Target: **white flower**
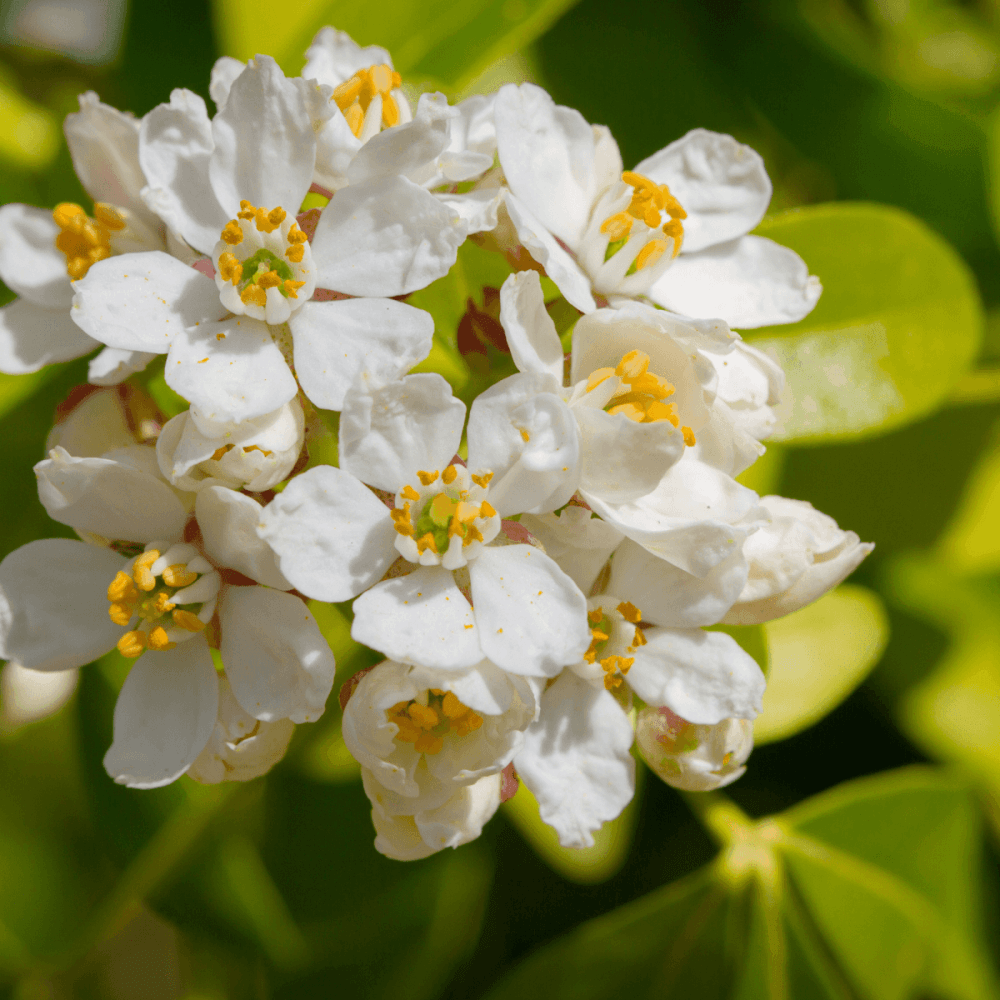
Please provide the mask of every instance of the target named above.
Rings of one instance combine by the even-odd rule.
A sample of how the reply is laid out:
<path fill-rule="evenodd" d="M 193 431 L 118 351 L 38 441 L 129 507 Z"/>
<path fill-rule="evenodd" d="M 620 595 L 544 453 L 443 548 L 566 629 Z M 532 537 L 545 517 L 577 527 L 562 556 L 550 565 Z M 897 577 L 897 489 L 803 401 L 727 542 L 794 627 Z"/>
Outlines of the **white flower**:
<path fill-rule="evenodd" d="M 248 714 L 235 698 L 228 680 L 223 674 L 219 679 L 219 705 L 217 722 L 208 742 L 187 772 L 188 776 L 204 784 L 214 784 L 226 781 L 249 781 L 266 773 L 283 757 L 295 729 L 295 724 L 287 718 L 266 723 Z"/>
<path fill-rule="evenodd" d="M 861 543 L 857 533 L 840 529 L 834 520 L 805 502 L 772 495 L 761 498 L 761 505 L 771 513 L 771 520 L 744 543 L 744 554 L 749 563 L 749 576 L 737 600 L 722 620 L 727 623 L 741 625 L 759 624 L 790 613 L 814 601 L 844 580 L 875 547 L 870 543 Z"/>
<path fill-rule="evenodd" d="M 645 708 L 638 714 L 636 726 L 636 742 L 649 767 L 669 785 L 687 791 L 708 791 L 723 787 L 737 780 L 746 770 L 745 763 L 753 748 L 753 727 L 750 721 L 743 719 L 726 719 L 714 725 L 698 725 L 690 723 L 666 708 Z"/>
<path fill-rule="evenodd" d="M 53 715 L 69 701 L 76 689 L 78 682 L 78 670 L 69 670 L 53 673 L 28 669 L 11 660 L 0 669 L 0 735 L 9 734 L 25 726 Z"/>
<path fill-rule="evenodd" d="M 624 173 L 617 145 L 605 127 L 589 125 L 577 111 L 556 105 L 540 87 L 526 84 L 503 86 L 496 98 L 495 116 L 499 158 L 510 190 L 506 205 L 521 241 L 573 305 L 587 313 L 597 307 L 593 295 L 634 297 L 646 294 L 674 312 L 699 319 L 721 319 L 738 328 L 796 321 L 812 311 L 822 288 L 795 252 L 764 238 L 746 235 L 762 220 L 772 189 L 759 155 L 728 136 L 696 129 Z"/>
<path fill-rule="evenodd" d="M 458 786 L 472 784 L 481 777 L 502 771 L 523 743 L 523 730 L 538 715 L 537 692 L 532 682 L 507 673 L 487 661 L 461 671 L 427 669 L 386 660 L 366 673 L 350 696 L 344 711 L 342 734 L 350 752 L 381 786 L 407 801 L 412 814 L 436 808 L 452 796 Z"/>
<path fill-rule="evenodd" d="M 148 459 L 77 459 L 58 452 L 37 467 L 41 494 L 54 518 L 114 542 L 114 548 L 61 539 L 34 541 L 10 554 L 0 565 L 0 654 L 33 669 L 55 671 L 81 667 L 116 647 L 128 658 L 138 658 L 123 687 L 115 712 L 115 738 L 104 765 L 117 781 L 137 787 L 154 787 L 172 781 L 193 763 L 212 736 L 218 717 L 218 680 L 205 635 L 210 624 L 234 695 L 245 713 L 263 721 L 313 722 L 322 712 L 334 678 L 334 658 L 302 600 L 270 587 L 288 588 L 269 550 L 253 532 L 262 508 L 250 497 L 215 485 L 199 490 L 193 523 L 179 501 L 165 502 L 172 489 L 147 470 L 156 467 L 152 447 Z M 221 570 L 231 569 L 266 586 L 236 586 L 223 583 Z M 201 544 L 182 541 L 182 530 Z"/>
<path fill-rule="evenodd" d="M 277 411 L 242 422 L 225 422 L 206 418 L 195 406 L 172 418 L 164 427 L 157 440 L 157 457 L 162 474 L 178 489 L 195 491 L 207 485 L 219 485 L 259 492 L 269 489 L 287 477 L 301 454 L 304 438 L 304 420 L 301 404 L 294 398 Z"/>
<path fill-rule="evenodd" d="M 408 800 L 393 793 L 379 784 L 364 767 L 362 773 L 365 790 L 372 804 L 372 818 L 377 834 L 374 847 L 381 853 L 397 860 L 415 860 L 426 857 L 447 847 L 458 847 L 479 837 L 483 828 L 499 807 L 501 800 L 502 779 L 500 774 L 487 775 L 472 784 L 458 787 L 447 800 L 435 808 L 412 813 Z"/>
<path fill-rule="evenodd" d="M 93 216 L 88 216 L 83 207 L 70 203 L 59 204 L 54 211 L 13 203 L 0 207 L 0 277 L 20 298 L 0 310 L 0 370 L 14 375 L 35 371 L 48 364 L 81 356 L 100 345 L 73 323 L 69 316 L 73 295 L 71 281 L 83 277 L 94 263 L 115 254 L 165 247 L 162 224 L 143 204 L 138 194 L 145 183 L 138 161 L 139 121 L 100 102 L 92 91 L 80 96 L 80 111 L 66 116 L 65 133 L 76 172 L 95 204 Z M 91 363 L 99 379 L 109 380 L 120 364 L 129 360 L 134 368 L 143 367 L 150 357 L 112 360 L 102 353 Z"/>
<path fill-rule="evenodd" d="M 82 387 L 71 395 L 67 403 L 57 411 L 56 422 L 46 440 L 46 453 L 59 446 L 70 454 L 79 457 L 98 457 L 105 453 L 116 449 L 125 448 L 151 440 L 159 433 L 162 416 L 150 398 L 141 391 L 129 385 L 111 388 Z"/>
<path fill-rule="evenodd" d="M 389 380 L 403 373 L 430 351 L 433 322 L 427 314 L 389 298 L 417 290 L 449 270 L 467 228 L 453 211 L 406 178 L 388 176 L 346 188 L 323 210 L 311 241 L 295 216 L 309 188 L 316 157 L 316 131 L 334 111 L 325 89 L 301 79 L 286 79 L 272 59 L 263 56 L 251 62 L 233 83 L 224 109 L 210 122 L 202 99 L 186 91 L 174 91 L 170 104 L 157 107 L 143 120 L 139 156 L 149 184 L 143 197 L 196 250 L 211 257 L 193 269 L 163 253 L 131 254 L 96 265 L 77 286 L 72 314 L 79 326 L 112 348 L 167 353 L 166 382 L 211 420 L 243 421 L 278 410 L 298 392 L 287 362 L 293 363 L 304 391 L 319 407 L 339 408 L 349 381 L 363 369 Z"/>
<path fill-rule="evenodd" d="M 401 662 L 445 668 L 465 668 L 486 659 L 515 674 L 552 676 L 581 656 L 588 643 L 583 595 L 569 577 L 539 549 L 527 544 L 503 545 L 500 517 L 530 508 L 549 489 L 544 466 L 563 461 L 564 428 L 554 433 L 548 413 L 527 412 L 523 435 L 491 420 L 486 392 L 474 404 L 468 432 L 469 468 L 451 463 L 461 438 L 464 409 L 440 375 L 420 374 L 377 388 L 354 387 L 346 400 L 340 426 L 340 469 L 320 465 L 295 478 L 264 511 L 259 533 L 277 553 L 282 571 L 302 593 L 326 601 L 341 601 L 362 594 L 354 604 L 353 638 Z M 394 495 L 390 511 L 363 483 Z M 400 556 L 408 573 L 381 580 Z M 533 455 L 527 468 L 520 457 Z"/>

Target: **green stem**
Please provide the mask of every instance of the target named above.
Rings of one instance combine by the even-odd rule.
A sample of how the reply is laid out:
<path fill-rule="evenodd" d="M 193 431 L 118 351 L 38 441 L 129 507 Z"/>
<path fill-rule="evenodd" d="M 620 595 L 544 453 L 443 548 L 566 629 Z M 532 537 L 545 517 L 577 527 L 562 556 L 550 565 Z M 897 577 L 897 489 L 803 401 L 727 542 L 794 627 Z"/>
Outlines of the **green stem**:
<path fill-rule="evenodd" d="M 745 831 L 755 823 L 734 803 L 719 791 L 711 792 L 682 792 L 681 794 L 688 806 L 712 838 L 721 848 L 731 844 L 739 832 Z"/>

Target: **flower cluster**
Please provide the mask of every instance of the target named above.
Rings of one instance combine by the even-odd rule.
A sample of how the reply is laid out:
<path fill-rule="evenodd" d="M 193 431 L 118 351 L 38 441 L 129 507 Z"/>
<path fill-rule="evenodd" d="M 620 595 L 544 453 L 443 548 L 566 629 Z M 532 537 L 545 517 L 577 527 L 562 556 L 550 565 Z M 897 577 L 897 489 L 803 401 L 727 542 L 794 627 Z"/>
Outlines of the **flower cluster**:
<path fill-rule="evenodd" d="M 665 782 L 689 790 L 718 788 L 743 774 L 766 678 L 733 634 L 799 608 L 843 580 L 872 548 L 803 502 L 757 494 L 736 480 L 763 452 L 784 380 L 776 364 L 733 331 L 802 319 L 822 289 L 795 252 L 751 233 L 767 211 L 771 188 L 761 157 L 729 136 L 696 129 L 627 170 L 612 135 L 529 83 L 451 105 L 441 93 L 414 94 L 383 51 L 326 28 L 313 40 L 301 78 L 287 78 L 271 58 L 218 61 L 209 87 L 217 113 L 184 89 L 138 121 L 86 94 L 65 125 L 75 168 L 94 204 L 0 208 L 0 276 L 20 297 L 0 311 L 0 370 L 18 374 L 92 352 L 89 389 L 74 394 L 34 471 L 47 513 L 79 536 L 30 542 L 0 562 L 0 654 L 29 671 L 72 671 L 115 649 L 131 664 L 116 705 L 107 772 L 130 787 L 156 787 L 186 774 L 199 781 L 250 780 L 282 757 L 296 727 L 322 715 L 335 681 L 335 660 L 306 602 L 349 602 L 352 639 L 385 657 L 341 688 L 343 740 L 360 765 L 381 852 L 407 860 L 473 839 L 520 780 L 565 845 L 582 846 L 633 797 L 634 745 Z M 489 330 L 475 345 L 405 299 L 448 275 L 467 240 L 510 264 L 503 287 L 473 289 L 464 324 Z M 492 360 L 463 398 L 434 363 L 434 343 Z M 171 416 L 153 400 L 183 400 Z"/>

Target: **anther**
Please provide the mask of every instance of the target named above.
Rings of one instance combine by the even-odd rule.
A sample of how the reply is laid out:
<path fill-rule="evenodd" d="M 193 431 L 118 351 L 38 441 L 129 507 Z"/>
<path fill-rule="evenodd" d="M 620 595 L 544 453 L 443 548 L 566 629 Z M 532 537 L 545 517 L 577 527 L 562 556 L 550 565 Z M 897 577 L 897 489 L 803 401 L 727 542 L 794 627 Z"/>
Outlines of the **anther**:
<path fill-rule="evenodd" d="M 143 553 L 137 557 L 133 565 L 133 579 L 140 590 L 151 591 L 155 588 L 155 578 L 150 571 L 150 566 L 159 558 L 160 554 L 158 550 L 153 549 Z"/>
<path fill-rule="evenodd" d="M 115 207 L 107 203 L 97 202 L 94 206 L 94 217 L 111 231 L 120 231 L 126 229 L 126 222 L 124 218 Z"/>
<path fill-rule="evenodd" d="M 119 570 L 112 582 L 108 587 L 107 594 L 108 600 L 114 602 L 132 602 L 138 600 L 138 594 L 131 578 L 123 571 Z"/>
<path fill-rule="evenodd" d="M 148 641 L 146 633 L 142 631 L 137 630 L 125 633 L 119 640 L 117 644 L 117 648 L 122 655 L 128 658 L 134 659 L 141 655 L 147 647 Z"/>
<path fill-rule="evenodd" d="M 425 471 L 418 471 L 417 475 L 423 486 L 428 486 L 435 482 L 439 475 L 439 471 L 435 470 L 431 472 Z"/>
<path fill-rule="evenodd" d="M 198 579 L 198 574 L 187 570 L 186 564 L 176 564 L 167 567 L 163 570 L 162 577 L 167 586 L 180 588 L 188 586 L 193 583 Z"/>
<path fill-rule="evenodd" d="M 199 632 L 206 628 L 206 623 L 190 612 L 183 609 L 175 609 L 172 613 L 173 622 L 180 628 L 192 632 Z"/>
<path fill-rule="evenodd" d="M 618 604 L 616 609 L 629 623 L 638 624 L 641 620 L 641 611 L 631 602 L 626 601 Z"/>
<path fill-rule="evenodd" d="M 441 478 L 445 485 L 450 485 L 455 479 L 457 475 L 457 468 L 453 465 L 449 465 L 443 472 Z"/>
<path fill-rule="evenodd" d="M 696 439 L 691 427 L 685 426 L 681 428 L 684 440 L 686 446 L 691 447 L 696 444 Z"/>
<path fill-rule="evenodd" d="M 486 487 L 492 479 L 494 474 L 490 471 L 482 474 L 472 474 L 471 478 L 474 483 L 482 488 Z"/>
<path fill-rule="evenodd" d="M 232 246 L 237 246 L 242 243 L 244 236 L 243 231 L 235 219 L 228 222 L 221 232 L 220 239 L 224 242 Z"/>
<path fill-rule="evenodd" d="M 432 553 L 438 554 L 438 550 L 436 542 L 432 533 L 428 532 L 416 540 L 418 553 L 422 553 L 429 548 Z"/>
<path fill-rule="evenodd" d="M 645 267 L 654 265 L 666 250 L 668 245 L 666 240 L 654 239 L 646 243 L 640 250 L 636 257 L 633 265 L 637 272 Z"/>
<path fill-rule="evenodd" d="M 401 496 L 412 501 L 417 501 L 421 498 L 419 494 L 411 485 L 405 485 L 400 492 Z"/>
<path fill-rule="evenodd" d="M 150 632 L 148 639 L 148 645 L 151 650 L 162 651 L 175 648 L 176 643 L 170 641 L 165 629 L 161 626 L 158 626 Z"/>

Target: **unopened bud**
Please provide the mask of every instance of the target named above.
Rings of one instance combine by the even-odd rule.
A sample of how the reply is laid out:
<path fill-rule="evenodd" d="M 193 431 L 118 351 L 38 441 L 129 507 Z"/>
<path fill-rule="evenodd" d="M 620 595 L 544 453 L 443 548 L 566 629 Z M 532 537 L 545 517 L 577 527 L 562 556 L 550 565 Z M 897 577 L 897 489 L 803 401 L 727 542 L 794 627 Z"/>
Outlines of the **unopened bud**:
<path fill-rule="evenodd" d="M 636 722 L 636 740 L 642 756 L 652 770 L 669 785 L 685 791 L 709 791 L 732 783 L 746 771 L 745 763 L 753 747 L 753 729 L 751 721 L 740 719 L 726 719 L 714 725 L 696 725 L 678 716 L 668 708 L 647 707 L 639 712 Z"/>

